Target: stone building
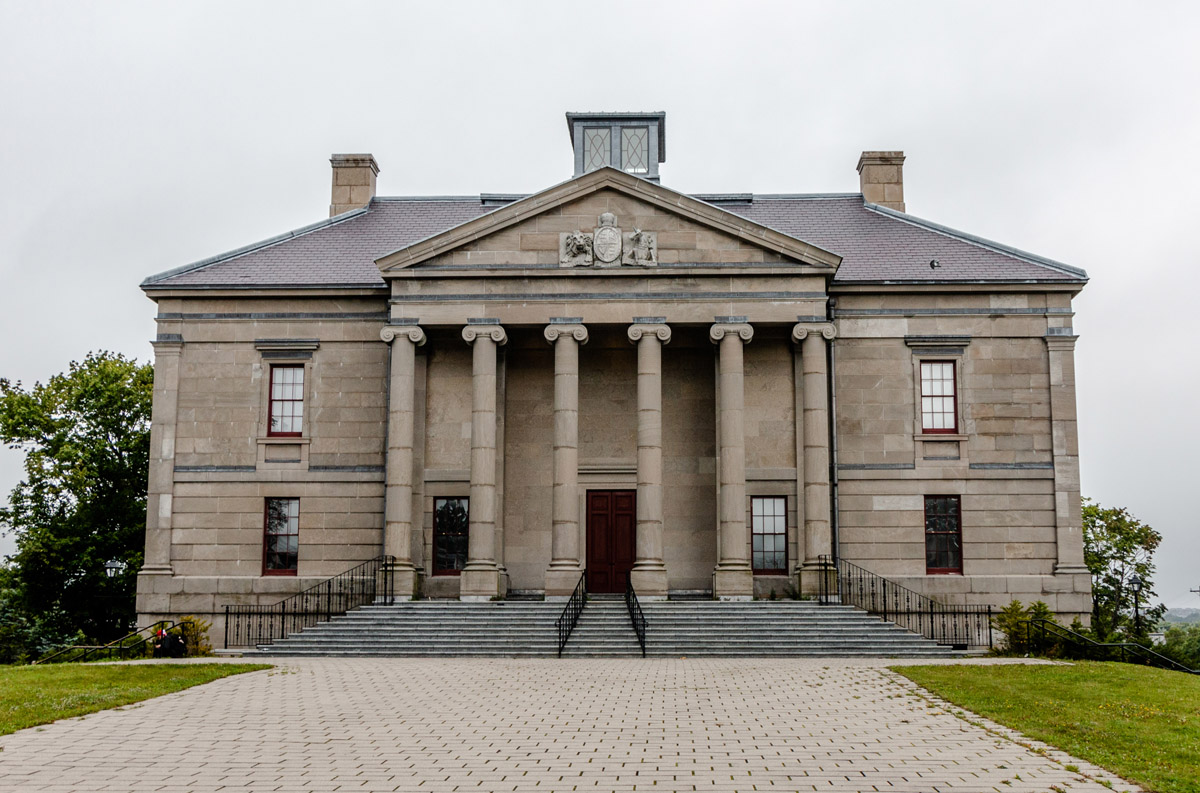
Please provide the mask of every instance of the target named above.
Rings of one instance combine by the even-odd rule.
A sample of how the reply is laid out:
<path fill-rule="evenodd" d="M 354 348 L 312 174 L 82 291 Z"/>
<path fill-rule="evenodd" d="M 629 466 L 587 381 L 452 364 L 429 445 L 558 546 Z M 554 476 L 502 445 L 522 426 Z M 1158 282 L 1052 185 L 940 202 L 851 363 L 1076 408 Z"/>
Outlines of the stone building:
<path fill-rule="evenodd" d="M 381 554 L 393 555 L 399 595 L 486 600 L 518 593 L 566 597 L 585 569 L 590 591 L 623 591 L 627 573 L 643 600 L 698 593 L 728 600 L 814 590 L 818 557 L 831 553 L 944 602 L 996 604 L 1043 599 L 1068 619 L 1089 612 L 1089 580 L 1082 558 L 1071 301 L 1087 281 L 1085 272 L 905 214 L 901 152 L 863 152 L 857 163 L 861 192 L 842 194 L 680 194 L 658 183 L 665 152 L 665 114 L 567 114 L 575 158 L 573 178 L 529 196 L 385 197 L 374 195 L 378 166 L 371 154 L 334 155 L 330 219 L 148 279 L 141 285 L 158 309 L 146 555 L 137 593 L 140 617 L 218 613 L 226 603 L 267 603 Z"/>

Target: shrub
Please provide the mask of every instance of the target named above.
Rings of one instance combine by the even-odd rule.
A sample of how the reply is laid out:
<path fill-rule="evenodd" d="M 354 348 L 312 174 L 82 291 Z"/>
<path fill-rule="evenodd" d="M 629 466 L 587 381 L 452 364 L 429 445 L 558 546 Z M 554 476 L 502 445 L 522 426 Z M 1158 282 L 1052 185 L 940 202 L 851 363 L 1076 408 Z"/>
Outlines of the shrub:
<path fill-rule="evenodd" d="M 181 619 L 181 628 L 187 651 L 187 656 L 212 656 L 214 652 L 208 634 L 212 626 L 212 622 L 192 615 L 187 615 Z"/>
<path fill-rule="evenodd" d="M 993 627 L 1003 635 L 994 652 L 1003 655 L 1022 655 L 1028 652 L 1025 621 L 1029 620 L 1029 613 L 1019 600 L 1013 599 L 1010 604 L 999 611 L 993 619 Z"/>

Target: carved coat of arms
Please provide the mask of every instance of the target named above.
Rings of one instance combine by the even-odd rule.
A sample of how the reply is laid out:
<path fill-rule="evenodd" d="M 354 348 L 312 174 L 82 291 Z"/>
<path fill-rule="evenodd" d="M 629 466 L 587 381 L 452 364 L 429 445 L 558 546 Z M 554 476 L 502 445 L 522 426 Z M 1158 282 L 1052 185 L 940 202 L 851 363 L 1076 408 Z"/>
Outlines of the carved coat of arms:
<path fill-rule="evenodd" d="M 596 260 L 602 264 L 611 264 L 619 259 L 622 249 L 622 239 L 621 230 L 615 227 L 616 219 L 612 213 L 605 212 L 599 216 L 599 226 L 594 230 L 593 241 L 593 250 Z"/>
<path fill-rule="evenodd" d="M 598 217 L 598 225 L 591 233 L 580 231 L 559 233 L 559 264 L 563 267 L 612 266 L 626 265 L 643 266 L 654 266 L 658 265 L 657 252 L 657 234 L 636 229 L 632 232 L 624 233 L 616 225 L 616 216 L 606 211 Z"/>

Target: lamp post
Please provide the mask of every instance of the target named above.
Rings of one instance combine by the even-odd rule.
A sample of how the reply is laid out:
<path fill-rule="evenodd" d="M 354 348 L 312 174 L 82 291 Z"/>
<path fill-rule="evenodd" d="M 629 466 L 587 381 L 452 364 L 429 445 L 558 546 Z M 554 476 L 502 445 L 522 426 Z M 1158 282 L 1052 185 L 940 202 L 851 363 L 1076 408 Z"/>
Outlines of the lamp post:
<path fill-rule="evenodd" d="M 115 560 L 109 560 L 104 563 L 104 568 L 106 577 L 111 579 L 117 575 L 125 566 L 122 562 Z"/>
<path fill-rule="evenodd" d="M 1136 574 L 1130 578 L 1129 584 L 1134 594 L 1135 622 L 1135 634 L 1140 637 L 1141 633 L 1140 622 L 1140 593 L 1143 589 L 1144 583 L 1140 577 Z"/>

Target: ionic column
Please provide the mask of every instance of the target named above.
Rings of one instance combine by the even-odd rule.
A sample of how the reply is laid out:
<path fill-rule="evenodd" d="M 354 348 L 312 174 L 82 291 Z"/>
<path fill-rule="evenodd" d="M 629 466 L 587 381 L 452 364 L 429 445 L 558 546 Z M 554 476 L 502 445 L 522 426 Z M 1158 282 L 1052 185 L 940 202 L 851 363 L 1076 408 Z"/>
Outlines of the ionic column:
<path fill-rule="evenodd" d="M 499 570 L 496 562 L 497 452 L 497 346 L 507 342 L 505 330 L 496 323 L 468 325 L 462 332 L 464 340 L 473 346 L 472 382 L 473 386 L 468 550 L 467 561 L 460 575 L 460 600 L 488 600 L 500 594 Z"/>
<path fill-rule="evenodd" d="M 386 464 L 384 554 L 393 557 L 393 594 L 400 599 L 410 599 L 416 592 L 417 576 L 412 557 L 415 413 L 415 378 L 416 348 L 424 344 L 427 339 L 422 329 L 414 324 L 383 327 L 379 337 L 391 346 Z"/>
<path fill-rule="evenodd" d="M 792 339 L 801 345 L 801 357 L 803 392 L 803 406 L 804 530 L 804 569 L 818 570 L 820 556 L 832 553 L 830 509 L 830 431 L 826 343 L 837 335 L 834 326 L 828 323 L 801 323 L 793 327 Z M 816 576 L 802 581 L 802 588 L 813 588 L 818 584 Z"/>
<path fill-rule="evenodd" d="M 714 575 L 714 596 L 723 600 L 750 600 L 753 596 L 753 577 L 749 557 L 749 539 L 746 522 L 746 490 L 744 424 L 744 382 L 743 345 L 751 340 L 754 329 L 746 323 L 720 324 L 711 326 L 710 338 L 719 345 L 718 382 L 720 410 L 720 470 L 718 562 Z"/>
<path fill-rule="evenodd" d="M 635 563 L 631 573 L 632 584 L 641 599 L 666 599 L 668 593 L 666 569 L 663 558 L 663 529 L 664 523 L 662 429 L 662 347 L 671 340 L 671 329 L 659 318 L 636 318 L 640 322 L 629 327 L 628 338 L 638 346 L 637 387 L 638 418 L 637 427 L 637 459 L 636 542 Z"/>
<path fill-rule="evenodd" d="M 587 329 L 580 324 L 555 323 L 545 327 L 544 336 L 554 347 L 554 412 L 552 538 L 551 561 L 545 577 L 545 597 L 569 597 L 578 583 L 581 572 L 579 541 L 578 460 L 579 347 L 588 341 Z"/>

